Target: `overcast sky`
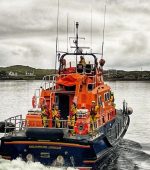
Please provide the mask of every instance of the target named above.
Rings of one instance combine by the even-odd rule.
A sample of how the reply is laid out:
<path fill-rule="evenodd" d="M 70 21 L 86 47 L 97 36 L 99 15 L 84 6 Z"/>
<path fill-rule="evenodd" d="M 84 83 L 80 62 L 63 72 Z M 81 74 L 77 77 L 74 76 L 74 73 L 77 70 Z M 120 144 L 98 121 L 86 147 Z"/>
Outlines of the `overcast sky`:
<path fill-rule="evenodd" d="M 55 50 L 56 29 L 57 7 L 57 0 L 0 0 L 0 66 L 7 66 L 19 64 L 32 66 L 38 68 L 54 68 Z M 117 69 L 134 70 L 150 70 L 150 0 L 108 0 L 107 6 L 106 23 L 105 36 L 104 57 L 106 60 L 106 64 L 105 68 Z M 94 52 L 101 52 L 102 35 L 105 0 L 60 0 L 59 30 L 59 50 L 66 51 L 66 28 L 67 14 L 69 17 L 69 36 L 73 36 L 73 27 L 74 21 L 79 21 L 80 25 L 79 30 L 80 36 L 86 37 L 85 43 L 86 47 L 90 45 L 91 10 L 92 8 L 93 20 L 93 43 L 92 47 Z"/>

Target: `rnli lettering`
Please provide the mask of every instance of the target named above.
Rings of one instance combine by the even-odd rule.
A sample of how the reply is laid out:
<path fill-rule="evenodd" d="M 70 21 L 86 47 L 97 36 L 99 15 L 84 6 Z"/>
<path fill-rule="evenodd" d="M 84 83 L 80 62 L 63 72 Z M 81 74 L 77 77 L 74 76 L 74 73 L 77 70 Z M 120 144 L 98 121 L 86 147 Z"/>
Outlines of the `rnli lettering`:
<path fill-rule="evenodd" d="M 61 149 L 61 147 L 59 146 L 50 146 L 36 145 L 29 145 L 29 148 L 32 149 Z"/>
<path fill-rule="evenodd" d="M 61 149 L 61 147 L 57 146 L 59 147 L 55 146 L 48 146 L 48 149 Z"/>
<path fill-rule="evenodd" d="M 47 146 L 37 145 L 29 145 L 29 148 L 36 149 L 47 149 Z"/>

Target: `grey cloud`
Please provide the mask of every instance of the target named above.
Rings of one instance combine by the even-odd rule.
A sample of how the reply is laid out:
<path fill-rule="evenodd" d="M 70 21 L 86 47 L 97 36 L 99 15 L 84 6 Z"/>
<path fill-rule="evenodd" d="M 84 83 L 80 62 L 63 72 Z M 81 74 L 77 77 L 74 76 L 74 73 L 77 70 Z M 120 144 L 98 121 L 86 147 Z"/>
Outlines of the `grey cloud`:
<path fill-rule="evenodd" d="M 46 39 L 44 41 L 38 38 L 34 39 L 28 39 L 24 38 L 23 40 L 17 39 L 16 39 L 11 42 L 7 40 L 2 42 L 4 43 L 0 44 L 0 65 L 3 66 L 21 64 L 28 65 L 36 67 L 44 67 L 48 68 L 53 66 L 55 64 L 52 62 L 50 62 L 51 57 L 51 50 L 54 51 L 54 50 L 52 47 L 50 51 L 49 49 L 52 45 L 53 44 L 49 43 L 51 41 Z"/>
<path fill-rule="evenodd" d="M 54 67 L 55 49 L 56 26 L 57 10 L 57 0 L 12 0 L 1 0 L 0 3 L 0 66 L 18 64 L 30 65 L 35 67 L 48 68 Z M 149 53 L 150 39 L 150 35 L 149 31 L 150 27 L 149 21 L 150 1 L 142 0 L 125 0 L 127 1 L 119 0 L 109 0 L 107 7 L 104 51 L 107 62 L 106 67 L 111 68 L 136 68 L 141 65 L 147 69 L 150 64 Z M 87 37 L 86 42 L 87 40 L 86 46 L 90 44 L 90 28 L 91 16 L 90 12 L 92 7 L 93 15 L 93 49 L 97 52 L 101 52 L 102 33 L 103 25 L 104 8 L 105 0 L 60 0 L 59 30 L 59 37 L 60 41 L 59 46 L 62 51 L 66 50 L 66 24 L 67 14 L 69 14 L 69 35 L 72 36 L 73 32 L 73 25 L 74 21 L 80 21 L 80 26 L 79 31 L 83 37 Z"/>

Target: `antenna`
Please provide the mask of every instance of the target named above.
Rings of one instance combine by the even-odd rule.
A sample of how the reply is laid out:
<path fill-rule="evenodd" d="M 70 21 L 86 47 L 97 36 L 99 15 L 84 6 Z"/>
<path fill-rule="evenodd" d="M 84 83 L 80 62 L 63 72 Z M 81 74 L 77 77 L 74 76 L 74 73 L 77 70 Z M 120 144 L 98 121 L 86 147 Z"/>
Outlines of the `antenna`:
<path fill-rule="evenodd" d="M 59 0 L 58 1 L 57 8 L 58 6 L 57 11 L 57 29 L 56 42 L 56 52 L 55 65 L 55 74 L 56 74 L 57 60 L 57 55 L 58 47 L 58 43 L 59 29 Z"/>
<path fill-rule="evenodd" d="M 75 37 L 69 37 L 69 41 L 71 39 L 73 39 L 73 44 L 74 42 L 75 46 L 71 46 L 71 48 L 75 48 L 75 51 L 73 52 L 78 53 L 82 53 L 82 49 L 84 48 L 85 49 L 90 49 L 90 47 L 81 47 L 81 45 L 79 48 L 79 39 L 81 39 L 85 40 L 85 38 L 81 37 L 78 36 L 78 34 L 79 22 L 76 22 L 75 25 L 75 30 L 76 28 L 75 33 Z"/>
<path fill-rule="evenodd" d="M 92 52 L 92 34 L 93 30 L 92 25 L 92 7 L 91 10 L 91 54 Z"/>
<path fill-rule="evenodd" d="M 78 30 L 79 24 L 80 23 L 76 22 L 76 39 L 74 41 L 76 48 L 76 53 L 78 53 L 79 46 L 78 45 Z"/>
<path fill-rule="evenodd" d="M 68 29 L 69 21 L 69 17 L 67 13 L 67 53 L 68 51 Z"/>
<path fill-rule="evenodd" d="M 106 12 L 107 0 L 105 2 L 104 18 L 104 22 L 103 29 L 103 35 L 102 48 L 102 57 L 103 59 L 103 54 L 104 52 L 103 47 L 104 49 L 104 44 L 105 30 L 105 22 Z"/>
<path fill-rule="evenodd" d="M 74 37 L 75 35 L 75 26 L 76 24 L 74 20 L 74 22 Z"/>

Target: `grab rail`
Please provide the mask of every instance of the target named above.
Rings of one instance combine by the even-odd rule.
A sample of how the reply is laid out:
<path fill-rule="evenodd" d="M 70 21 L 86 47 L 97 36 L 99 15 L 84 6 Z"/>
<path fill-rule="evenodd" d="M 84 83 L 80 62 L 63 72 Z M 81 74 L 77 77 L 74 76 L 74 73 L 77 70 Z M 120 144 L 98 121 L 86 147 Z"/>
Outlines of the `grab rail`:
<path fill-rule="evenodd" d="M 56 78 L 59 76 L 57 74 L 53 74 L 51 75 L 47 75 L 43 77 L 43 80 L 41 84 L 41 87 L 45 89 L 50 89 L 48 90 L 52 89 L 50 90 L 56 90 Z"/>
<path fill-rule="evenodd" d="M 13 117 L 11 117 L 5 120 L 5 132 L 4 130 L 5 135 L 8 133 L 13 131 L 15 133 L 18 131 L 22 130 L 23 126 L 22 127 L 23 123 L 24 118 L 23 120 L 22 118 L 22 115 L 17 115 Z"/>
<path fill-rule="evenodd" d="M 44 127 L 44 123 L 47 123 L 52 122 L 52 128 L 65 129 L 72 130 L 74 129 L 70 129 L 69 124 L 71 124 L 71 121 L 69 120 L 65 120 L 59 119 L 60 127 L 57 126 L 58 121 L 56 120 L 51 119 L 43 120 L 44 119 L 36 120 L 28 120 L 22 119 L 22 115 L 16 115 L 18 116 L 11 117 L 5 120 L 5 136 L 14 134 L 12 135 L 16 136 L 17 134 L 17 132 L 21 132 L 26 130 L 27 128 L 32 127 L 37 128 L 41 127 L 48 128 L 50 127 Z M 115 126 L 110 127 L 108 131 L 104 132 L 102 126 L 106 123 L 104 122 L 103 121 L 103 117 L 101 117 L 96 120 L 96 121 L 88 123 L 91 129 L 89 134 L 90 136 L 94 136 L 101 132 L 105 134 L 108 138 L 111 143 L 114 139 L 118 139 L 118 138 L 122 132 L 123 128 L 126 126 L 128 120 L 126 117 L 125 120 L 118 122 L 115 123 Z M 11 122 L 14 126 L 9 126 Z M 45 121 L 47 122 L 44 122 Z"/>

